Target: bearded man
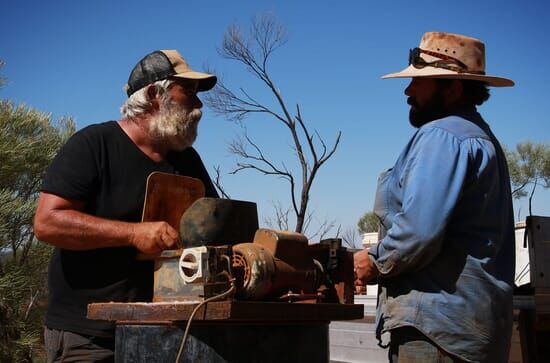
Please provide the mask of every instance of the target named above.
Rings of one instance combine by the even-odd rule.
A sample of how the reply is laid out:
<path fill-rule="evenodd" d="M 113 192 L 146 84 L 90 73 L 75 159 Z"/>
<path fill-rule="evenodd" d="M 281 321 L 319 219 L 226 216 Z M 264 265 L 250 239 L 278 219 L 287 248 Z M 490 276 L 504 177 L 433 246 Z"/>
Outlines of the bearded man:
<path fill-rule="evenodd" d="M 196 93 L 210 89 L 216 84 L 216 76 L 193 71 L 175 49 L 149 53 L 132 70 L 126 88 L 129 98 L 121 108 L 123 119 L 89 126 L 74 134 L 60 151 L 48 169 L 43 181 L 34 223 L 34 231 L 39 240 L 55 246 L 49 268 L 49 302 L 45 323 L 45 341 L 49 361 L 114 361 L 114 326 L 111 322 L 88 320 L 86 316 L 88 303 L 110 301 L 152 301 L 153 262 L 136 260 L 137 252 L 152 253 L 177 247 L 179 233 L 165 222 L 140 222 L 144 201 L 147 176 L 156 171 L 195 177 L 204 183 L 207 197 L 218 197 L 217 193 L 199 156 L 191 146 L 196 138 L 202 104 Z"/>
<path fill-rule="evenodd" d="M 382 78 L 412 77 L 412 81 L 404 91 L 410 106 L 409 121 L 417 130 L 399 157 L 394 166 L 379 177 L 374 209 L 381 226 L 379 243 L 370 249 L 355 254 L 356 284 L 376 283 L 380 286 L 377 310 L 377 335 L 383 346 L 389 346 L 390 362 L 507 362 L 512 326 L 512 295 L 515 259 L 513 213 L 507 164 L 501 146 L 476 108 L 489 98 L 488 86 L 514 86 L 510 79 L 485 75 L 485 47 L 481 41 L 461 35 L 437 32 L 424 33 L 420 46 L 410 51 L 409 67 L 400 72 L 387 75 Z"/>

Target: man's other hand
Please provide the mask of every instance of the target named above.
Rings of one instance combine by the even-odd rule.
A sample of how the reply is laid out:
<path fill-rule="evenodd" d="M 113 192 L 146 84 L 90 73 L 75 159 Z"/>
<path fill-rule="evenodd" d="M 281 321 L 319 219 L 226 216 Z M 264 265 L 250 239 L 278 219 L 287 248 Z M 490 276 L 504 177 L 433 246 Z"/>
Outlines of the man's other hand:
<path fill-rule="evenodd" d="M 367 284 L 371 284 L 376 283 L 379 273 L 377 268 L 373 261 L 369 257 L 367 248 L 354 254 L 354 265 L 355 281 L 355 285 L 362 286 Z"/>
<path fill-rule="evenodd" d="M 178 247 L 179 235 L 177 231 L 167 223 L 162 221 L 160 222 L 144 222 L 135 224 L 132 233 L 132 244 L 141 252 L 149 254 L 156 253 L 169 249 L 174 249 Z"/>

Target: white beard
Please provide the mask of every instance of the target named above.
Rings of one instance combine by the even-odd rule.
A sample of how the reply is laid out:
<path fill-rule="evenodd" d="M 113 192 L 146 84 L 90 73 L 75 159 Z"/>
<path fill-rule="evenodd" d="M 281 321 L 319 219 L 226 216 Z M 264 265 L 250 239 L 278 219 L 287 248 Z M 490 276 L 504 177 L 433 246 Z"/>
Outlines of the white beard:
<path fill-rule="evenodd" d="M 203 112 L 197 108 L 190 110 L 168 99 L 162 99 L 161 106 L 158 113 L 150 118 L 149 131 L 152 137 L 159 142 L 166 142 L 170 144 L 170 149 L 177 151 L 181 151 L 191 146 L 194 142 L 197 136 L 198 124 Z"/>

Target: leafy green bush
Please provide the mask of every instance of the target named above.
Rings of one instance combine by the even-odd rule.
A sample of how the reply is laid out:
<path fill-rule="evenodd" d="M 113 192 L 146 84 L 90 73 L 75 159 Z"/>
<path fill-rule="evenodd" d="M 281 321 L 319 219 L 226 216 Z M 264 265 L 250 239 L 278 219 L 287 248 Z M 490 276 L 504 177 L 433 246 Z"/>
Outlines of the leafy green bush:
<path fill-rule="evenodd" d="M 69 118 L 64 118 L 54 124 L 51 119 L 51 115 L 20 105 L 15 107 L 11 101 L 0 100 L 0 362 L 21 362 L 44 361 L 42 336 L 44 312 L 47 304 L 47 267 L 52 248 L 37 241 L 34 237 L 32 223 L 42 178 L 47 167 L 59 149 L 74 131 L 74 122 Z"/>

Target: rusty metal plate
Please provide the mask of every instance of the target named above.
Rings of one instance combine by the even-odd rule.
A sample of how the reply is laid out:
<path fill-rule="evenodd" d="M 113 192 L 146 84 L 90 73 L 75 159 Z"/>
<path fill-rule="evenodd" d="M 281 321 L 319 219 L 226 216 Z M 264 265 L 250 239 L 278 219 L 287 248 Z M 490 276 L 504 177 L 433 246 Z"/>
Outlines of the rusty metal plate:
<path fill-rule="evenodd" d="M 194 202 L 205 195 L 205 189 L 203 183 L 199 179 L 160 172 L 154 172 L 149 175 L 147 182 L 145 199 L 142 218 L 142 222 L 153 221 L 165 221 L 177 230 L 180 219 L 185 210 Z"/>

